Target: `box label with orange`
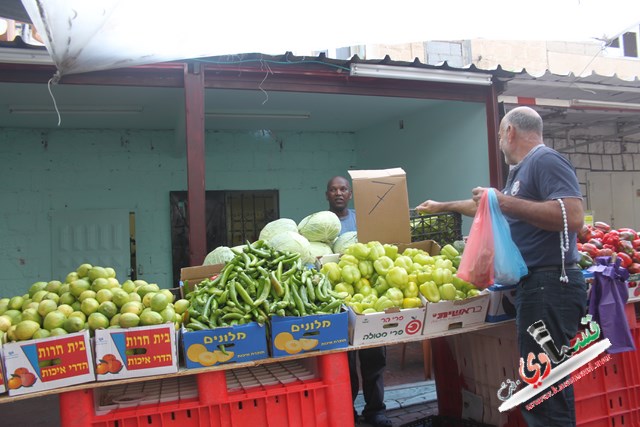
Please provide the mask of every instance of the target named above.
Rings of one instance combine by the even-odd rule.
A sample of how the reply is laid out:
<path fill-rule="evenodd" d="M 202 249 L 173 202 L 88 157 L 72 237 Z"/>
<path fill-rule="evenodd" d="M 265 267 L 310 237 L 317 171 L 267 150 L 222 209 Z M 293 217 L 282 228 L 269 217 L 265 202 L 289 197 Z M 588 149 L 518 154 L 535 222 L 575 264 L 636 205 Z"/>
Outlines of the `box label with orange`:
<path fill-rule="evenodd" d="M 176 331 L 173 323 L 139 327 L 126 329 L 122 328 L 95 330 L 96 375 L 98 380 L 106 380 L 138 377 L 142 376 L 164 374 L 177 372 L 177 359 Z"/>
<path fill-rule="evenodd" d="M 88 330 L 58 337 L 54 337 L 4 344 L 3 351 L 8 382 L 7 386 L 10 395 L 19 395 L 37 391 L 46 390 L 95 380 L 89 335 Z"/>

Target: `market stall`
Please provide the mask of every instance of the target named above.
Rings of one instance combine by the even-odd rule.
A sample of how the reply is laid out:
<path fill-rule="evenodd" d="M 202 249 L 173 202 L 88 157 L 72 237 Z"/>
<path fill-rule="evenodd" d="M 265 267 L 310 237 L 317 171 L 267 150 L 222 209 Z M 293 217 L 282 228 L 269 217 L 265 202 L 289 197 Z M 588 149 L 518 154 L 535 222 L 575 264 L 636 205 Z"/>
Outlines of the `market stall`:
<path fill-rule="evenodd" d="M 353 417 L 346 352 L 382 345 L 431 340 L 440 414 L 501 426 L 523 426 L 518 411 L 499 412 L 501 381 L 518 378 L 513 312 L 509 309 L 512 287 L 494 288 L 481 294 L 455 276 L 454 264 L 460 261 L 460 253 L 449 243 L 442 248 L 432 240 L 420 240 L 436 220 L 448 224 L 435 235 L 444 241 L 459 237 L 459 223 L 449 214 L 414 218 L 412 242 L 396 245 L 353 241 L 336 254 L 320 256 L 311 269 L 302 268 L 299 252 L 278 251 L 261 240 L 227 253 L 226 263 L 184 268 L 175 305 L 155 286 L 140 281 L 109 286 L 109 267 L 82 265 L 68 276 L 70 283 L 42 282 L 29 288 L 28 297 L 55 314 L 69 296 L 63 291 L 55 304 L 46 304 L 66 285 L 72 295 L 78 294 L 79 310 L 92 311 L 88 321 L 100 319 L 114 300 L 121 309 L 108 320 L 116 330 L 88 322 L 89 330 L 43 338 L 37 331 L 52 333 L 57 318 L 47 312 L 43 325 L 28 338 L 23 330 L 12 326 L 6 335 L 13 338 L 4 347 L 8 395 L 0 398 L 4 404 L 54 393 L 60 395 L 60 418 L 64 426 L 117 425 L 205 425 L 215 418 L 220 425 L 239 426 L 251 422 L 263 425 L 334 425 Z M 588 380 L 575 384 L 579 426 L 614 417 L 626 420 L 637 415 L 631 403 L 636 382 L 633 372 L 636 352 L 615 355 L 613 362 Z M 263 238 L 275 245 L 282 233 L 318 234 L 317 240 L 333 240 L 335 232 L 314 213 L 289 232 L 265 227 Z M 151 312 L 167 313 L 168 306 L 179 330 L 177 334 L 173 323 L 142 326 L 130 324 L 131 319 L 153 319 Z M 2 302 L 3 318 L 16 315 L 14 305 L 23 302 L 22 319 L 34 315 L 28 303 L 16 297 Z M 626 315 L 637 342 L 635 286 L 630 286 Z M 148 306 L 148 316 L 132 314 L 130 297 L 119 301 L 125 288 L 140 296 L 140 306 Z M 618 407 L 595 413 L 595 402 L 612 402 L 618 397 Z M 382 216 L 407 211 L 391 199 Z M 111 296 L 93 309 L 87 302 L 107 295 Z M 90 290 L 77 281 L 85 277 L 93 279 Z M 630 231 L 617 243 L 635 241 Z M 414 291 L 404 271 L 415 275 Z M 401 289 L 398 303 L 391 302 L 392 296 Z M 245 304 L 250 306 L 241 316 L 237 308 Z M 68 315 L 62 327 L 73 328 Z M 453 294 L 448 297 L 446 288 L 451 286 Z M 74 375 L 60 375 L 67 369 Z M 585 268 L 590 260 L 585 252 Z M 394 261 L 385 266 L 384 258 Z"/>
<path fill-rule="evenodd" d="M 483 327 L 489 295 L 482 295 L 469 283 L 452 279 L 460 254 L 449 244 L 442 248 L 432 240 L 419 240 L 436 229 L 438 220 L 444 220 L 438 234 L 449 239 L 460 237 L 460 222 L 449 216 L 422 218 L 414 224 L 413 237 L 408 226 L 395 235 L 405 243 L 393 244 L 336 240 L 341 224 L 332 212 L 317 212 L 297 223 L 286 219 L 276 220 L 264 227 L 259 240 L 229 251 L 219 264 L 183 268 L 177 302 L 157 286 L 140 280 L 118 283 L 111 268 L 84 264 L 68 274 L 66 281 L 36 282 L 24 296 L 3 300 L 4 316 L 11 321 L 4 350 L 6 368 L 13 381 L 7 384 L 9 396 L 4 402 L 51 393 L 60 393 L 61 420 L 64 425 L 93 425 L 118 419 L 126 425 L 126 417 L 164 423 L 166 417 L 183 421 L 184 411 L 197 419 L 217 417 L 223 425 L 243 425 L 236 420 L 271 416 L 275 399 L 290 425 L 305 425 L 301 417 L 316 416 L 313 425 L 334 425 L 336 419 L 345 420 L 353 415 L 345 351 L 417 340 Z M 410 218 L 403 170 L 362 172 L 353 185 L 362 186 L 394 183 L 382 201 L 376 200 L 378 211 L 359 223 L 363 236 L 391 231 L 380 226 L 376 216 Z M 340 253 L 316 257 L 307 251 L 315 241 L 341 244 Z M 166 396 L 159 390 L 140 390 L 154 379 L 173 392 Z M 46 312 L 42 323 L 22 319 L 39 311 Z M 359 188 L 359 204 L 377 193 Z M 172 339 L 173 326 L 179 327 L 178 339 Z M 440 297 L 438 286 L 451 288 Z M 87 324 L 75 319 L 87 314 Z M 264 373 L 250 371 L 264 366 Z M 177 377 L 178 384 L 166 383 Z"/>
<path fill-rule="evenodd" d="M 165 203 L 166 193 L 175 188 L 186 188 L 180 177 L 186 176 L 187 183 L 198 183 L 195 190 L 189 185 L 188 205 L 193 208 L 186 211 L 192 224 L 203 225 L 202 194 L 205 188 L 225 189 L 250 188 L 267 189 L 278 188 L 280 192 L 272 197 L 280 211 L 275 213 L 283 216 L 300 217 L 321 202 L 318 198 L 318 182 L 323 183 L 329 173 L 342 173 L 355 164 L 359 167 L 384 167 L 388 165 L 402 164 L 408 171 L 414 184 L 409 187 L 409 195 L 415 202 L 424 196 L 424 183 L 429 183 L 429 194 L 435 198 L 464 196 L 468 194 L 468 182 L 486 182 L 497 188 L 503 180 L 503 175 L 495 130 L 497 121 L 496 87 L 459 84 L 452 80 L 447 82 L 409 81 L 350 76 L 345 72 L 352 64 L 348 61 L 331 61 L 322 56 L 316 59 L 295 58 L 288 54 L 279 57 L 268 58 L 262 55 L 247 55 L 237 61 L 227 58 L 211 58 L 186 64 L 172 63 L 155 67 L 128 69 L 118 72 L 104 72 L 68 78 L 57 95 L 66 95 L 64 103 L 69 104 L 83 98 L 104 99 L 105 91 L 90 92 L 93 84 L 109 85 L 107 91 L 115 93 L 118 85 L 144 86 L 151 84 L 171 89 L 187 87 L 187 110 L 197 109 L 199 117 L 186 117 L 187 135 L 186 147 L 188 164 L 186 172 L 173 157 L 176 150 L 174 138 L 183 143 L 182 139 L 174 136 L 173 122 L 169 132 L 142 130 L 132 132 L 128 129 L 142 122 L 138 117 L 129 121 L 123 116 L 129 113 L 115 110 L 114 103 L 129 104 L 132 98 L 148 98 L 150 93 L 131 88 L 123 95 L 109 100 L 110 114 L 120 114 L 117 130 L 106 131 L 97 124 L 91 132 L 78 132 L 77 128 L 85 125 L 85 120 L 72 122 L 71 129 L 56 130 L 40 133 L 32 132 L 33 120 L 13 117 L 5 119 L 20 129 L 5 134 L 5 138 L 20 142 L 20 150 L 12 150 L 5 165 L 8 173 L 22 174 L 32 169 L 33 163 L 51 165 L 36 177 L 18 175 L 26 179 L 16 179 L 11 194 L 22 192 L 17 211 L 9 211 L 13 221 L 18 221 L 17 216 L 24 221 L 11 236 L 38 248 L 28 247 L 25 251 L 27 255 L 20 265 L 27 265 L 28 275 L 7 276 L 2 278 L 10 289 L 28 278 L 53 270 L 51 264 L 59 265 L 49 253 L 41 254 L 41 247 L 54 247 L 47 241 L 44 245 L 36 237 L 47 235 L 57 236 L 59 229 L 53 225 L 60 225 L 60 229 L 69 228 L 65 221 L 57 221 L 59 215 L 69 214 L 69 210 L 80 207 L 106 210 L 100 218 L 114 216 L 106 208 L 115 208 L 126 214 L 135 211 L 139 214 L 139 256 L 149 260 L 145 267 L 154 268 L 149 275 L 164 284 L 173 283 L 166 265 L 167 253 L 171 250 L 165 215 L 160 214 Z M 220 364 L 223 358 L 228 357 L 228 352 L 221 357 L 218 349 L 199 354 L 205 363 L 214 363 L 209 367 L 195 368 L 176 364 L 176 372 L 159 376 L 157 380 L 190 378 L 195 381 L 168 385 L 174 390 L 185 385 L 188 405 L 172 406 L 163 401 L 165 410 L 157 411 L 159 403 L 145 402 L 142 397 L 134 395 L 130 401 L 116 402 L 123 411 L 114 417 L 139 417 L 149 424 L 156 422 L 167 424 L 178 420 L 182 426 L 193 413 L 224 417 L 222 405 L 235 404 L 233 411 L 241 408 L 246 411 L 248 406 L 273 409 L 270 399 L 291 401 L 286 408 L 297 408 L 276 416 L 293 420 L 293 424 L 300 422 L 298 411 L 303 407 L 305 412 L 318 413 L 322 423 L 331 421 L 316 408 L 326 406 L 333 395 L 345 395 L 344 369 L 339 370 L 339 378 L 333 378 L 323 366 L 344 366 L 344 351 L 393 342 L 398 343 L 416 340 L 434 339 L 434 343 L 443 343 L 442 336 L 453 334 L 469 338 L 476 329 L 494 328 L 495 324 L 485 324 L 485 314 L 499 316 L 506 313 L 489 312 L 487 305 L 489 298 L 485 295 L 470 300 L 473 305 L 471 309 L 447 306 L 454 303 L 451 296 L 461 289 L 448 287 L 448 300 L 441 303 L 430 301 L 426 295 L 436 298 L 435 290 L 429 285 L 422 294 L 420 307 L 401 308 L 411 311 L 411 316 L 403 317 L 407 324 L 402 324 L 393 336 L 391 332 L 379 333 L 365 332 L 358 343 L 355 335 L 340 339 L 342 347 L 331 350 L 307 351 L 280 358 L 273 357 L 273 348 L 265 341 L 266 350 L 254 351 L 265 357 L 254 361 Z M 83 412 L 91 415 L 90 407 L 95 408 L 96 390 L 124 385 L 143 384 L 155 377 L 149 376 L 69 385 L 44 391 L 0 398 L 4 403 L 50 393 L 61 393 L 61 409 L 66 423 L 87 422 L 87 419 L 77 419 L 77 414 Z M 230 398 L 228 390 L 231 380 L 225 375 L 223 380 L 220 371 L 237 371 L 241 373 L 247 368 L 284 363 L 299 360 L 307 360 L 290 368 L 297 371 L 302 368 L 301 378 L 295 379 L 297 386 L 290 385 L 275 387 L 268 393 L 239 392 Z M 3 66 L 2 71 L 3 87 L 17 99 L 24 96 L 27 90 L 33 90 L 32 95 L 42 88 L 51 74 L 51 67 Z M 85 178 L 80 184 L 83 195 L 90 193 L 94 197 L 71 201 L 67 193 L 76 189 L 78 183 L 69 184 L 66 172 L 67 158 L 74 148 L 58 151 L 69 140 L 77 150 L 89 150 L 80 143 L 86 140 L 93 141 L 89 154 L 79 155 L 75 164 Z M 108 177 L 95 173 L 95 166 L 86 161 L 86 157 L 99 158 L 105 155 L 113 155 L 114 164 L 124 161 L 124 167 L 113 166 Z M 191 254 L 197 259 L 204 255 L 205 237 L 201 229 L 190 227 Z M 366 320 L 376 319 L 380 323 L 399 324 L 398 314 L 364 313 Z M 95 366 L 88 363 L 92 356 L 86 352 L 90 346 L 85 344 L 86 362 L 98 375 L 98 370 L 111 369 L 115 363 L 110 359 L 97 359 Z M 163 413 L 162 418 L 154 419 L 150 411 L 136 409 L 136 414 L 127 411 L 125 406 L 136 405 L 141 402 L 156 405 L 154 411 Z M 451 71 L 441 68 L 399 63 L 397 69 L 417 68 L 426 79 L 432 71 Z M 151 129 L 158 129 L 158 120 L 166 122 L 180 115 L 174 111 L 155 115 L 156 122 L 144 124 Z M 303 105 L 309 107 L 322 104 L 331 106 L 327 109 L 309 113 L 297 111 L 293 113 L 287 107 Z M 33 379 L 23 372 L 13 370 L 7 374 L 13 378 L 19 378 L 25 388 Z M 40 230 L 32 231 L 32 224 L 48 223 L 48 216 L 53 217 L 51 234 Z M 361 315 L 351 308 L 345 308 L 350 318 L 346 324 L 363 326 L 365 322 L 357 323 Z M 208 125 L 199 127 L 205 116 L 200 103 L 202 94 L 207 98 L 205 104 L 210 107 Z M 145 104 L 144 108 L 132 108 L 130 113 L 144 115 L 154 107 L 153 101 Z M 90 229 L 98 220 L 95 211 L 72 217 L 75 222 L 79 217 L 92 218 L 94 222 L 85 225 Z M 403 112 L 396 114 L 375 115 L 376 108 L 364 111 L 364 106 L 378 104 L 377 110 Z M 181 98 L 166 97 L 155 105 L 177 105 Z M 268 94 L 270 102 L 266 111 L 257 112 L 250 107 L 263 107 L 263 94 Z M 340 413 L 345 412 L 349 398 L 336 403 L 334 408 Z M 51 192 L 50 203 L 40 210 L 43 192 Z M 300 340 L 288 340 L 297 342 L 283 348 L 294 351 L 304 347 Z M 482 317 L 469 326 L 467 321 L 471 310 Z M 412 317 L 423 320 L 422 327 L 407 327 Z M 305 406 L 299 402 L 302 397 L 315 396 L 317 400 Z M 449 378 L 438 379 L 438 387 L 445 389 L 451 383 Z M 346 116 L 350 126 L 338 126 L 337 116 Z M 185 216 L 185 203 L 176 202 L 176 212 Z M 95 422 L 109 422 L 109 414 L 96 415 Z M 266 124 L 262 115 L 274 114 L 277 118 Z M 499 340 L 511 335 L 507 329 L 496 329 L 502 336 Z M 204 139 L 214 143 L 213 148 L 204 150 Z M 489 401 L 494 384 L 490 384 L 485 388 Z M 445 308 L 436 313 L 429 312 L 437 304 Z M 31 263 L 35 251 L 41 264 Z M 142 267 L 134 262 L 131 266 L 142 274 Z M 34 191 L 30 193 L 29 185 L 23 186 L 21 182 L 33 183 Z M 442 320 L 439 325 L 427 324 L 432 319 Z M 16 80 L 29 88 L 16 89 Z M 343 108 L 335 115 L 328 115 L 326 110 L 337 111 L 339 107 Z M 276 120 L 289 120 L 286 125 L 274 124 Z M 463 177 L 458 176 L 453 169 L 466 171 Z M 241 124 L 237 122 L 233 115 L 243 115 Z M 315 122 L 315 117 L 326 117 L 322 123 Z M 399 243 L 396 234 L 388 242 Z M 291 125 L 291 120 L 310 125 Z M 384 60 L 370 65 L 388 65 Z M 441 161 L 456 157 L 456 163 Z M 229 224 L 238 219 L 229 214 Z M 282 174 L 274 174 L 274 169 L 283 169 Z M 490 416 L 491 411 L 486 411 L 479 417 Z M 226 201 L 233 208 L 233 200 L 229 197 Z M 66 115 L 64 124 L 70 124 L 70 118 Z M 122 388 L 115 388 L 114 393 L 122 393 Z M 369 116 L 366 123 L 362 121 L 361 116 Z M 50 156 L 50 146 L 55 155 L 53 160 Z M 75 85 L 77 91 L 65 91 Z M 140 185 L 132 191 L 132 182 Z M 130 220 L 126 216 L 123 222 L 128 225 Z M 352 101 L 358 97 L 358 108 Z M 393 104 L 401 98 L 405 98 L 402 103 Z M 412 331 L 412 336 L 408 337 L 405 331 Z M 57 176 L 55 170 L 65 170 Z M 262 67 L 269 63 L 268 72 Z M 248 415 L 255 421 L 256 414 Z M 287 99 L 279 98 L 285 92 Z M 402 206 L 406 215 L 408 206 Z M 372 343 L 370 338 L 381 339 Z M 250 97 L 257 94 L 258 101 Z M 33 265 L 38 265 L 42 270 L 37 270 Z M 255 301 L 256 295 L 248 295 Z M 443 405 L 448 399 L 440 399 Z M 361 306 L 364 311 L 371 307 Z M 176 351 L 177 357 L 184 353 Z M 203 173 L 207 169 L 206 181 Z M 374 236 L 365 240 L 376 240 Z M 447 371 L 439 367 L 438 372 Z M 317 338 L 303 338 L 310 341 Z M 265 339 L 270 335 L 264 332 Z M 441 184 L 444 179 L 448 185 Z M 261 407 L 257 402 L 266 404 Z"/>

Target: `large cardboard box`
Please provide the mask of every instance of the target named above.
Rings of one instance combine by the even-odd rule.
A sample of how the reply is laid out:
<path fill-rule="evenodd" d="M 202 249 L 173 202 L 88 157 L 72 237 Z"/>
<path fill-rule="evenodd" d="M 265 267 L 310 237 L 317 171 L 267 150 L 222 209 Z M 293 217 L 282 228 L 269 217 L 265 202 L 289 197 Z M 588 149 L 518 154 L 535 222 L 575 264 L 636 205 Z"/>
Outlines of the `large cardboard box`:
<path fill-rule="evenodd" d="M 94 341 L 95 347 L 96 376 L 98 381 L 139 377 L 154 375 L 174 373 L 178 371 L 178 359 L 175 327 L 173 323 L 129 328 L 99 329 L 95 331 Z"/>
<path fill-rule="evenodd" d="M 320 315 L 312 315 L 297 317 L 290 317 L 272 316 L 271 321 L 271 336 L 270 345 L 272 357 L 279 357 L 312 351 L 327 350 L 348 347 L 348 315 L 346 309 L 339 313 Z"/>
<path fill-rule="evenodd" d="M 422 334 L 425 320 L 426 306 L 417 308 L 405 309 L 391 309 L 384 312 L 367 314 L 358 314 L 349 309 L 349 338 L 352 345 L 372 343 L 392 343 L 400 338 Z M 395 243 L 398 247 L 398 253 L 402 253 L 406 248 L 414 248 L 423 250 L 432 255 L 438 255 L 441 249 L 436 242 L 429 240 L 410 243 Z"/>
<path fill-rule="evenodd" d="M 201 368 L 218 364 L 249 361 L 263 359 L 268 357 L 266 327 L 255 322 L 227 327 L 221 327 L 209 330 L 194 331 L 188 332 L 183 329 L 181 335 L 185 364 L 186 368 Z"/>
<path fill-rule="evenodd" d="M 390 244 L 411 242 L 408 195 L 406 181 L 406 173 L 400 168 L 379 170 L 353 170 L 349 171 L 352 181 L 357 227 L 358 241 L 362 242 L 377 241 Z"/>
<path fill-rule="evenodd" d="M 224 363 L 242 362 L 261 359 L 268 357 L 267 336 L 266 327 L 255 322 L 227 327 L 221 327 L 209 330 L 195 331 L 188 332 L 183 328 L 181 332 L 181 343 L 184 354 L 186 368 L 199 368 Z M 222 271 L 224 264 L 210 265 L 181 268 L 181 275 L 180 286 L 184 295 L 186 294 L 185 287 L 190 290 L 204 279 L 213 277 Z"/>
<path fill-rule="evenodd" d="M 480 323 L 484 323 L 489 303 L 489 294 L 487 290 L 483 290 L 478 296 L 461 300 L 447 301 L 449 300 L 443 300 L 437 303 L 427 302 L 422 295 L 421 298 L 426 304 L 426 313 L 424 321 L 423 335 L 428 335 L 453 329 L 461 328 Z"/>
<path fill-rule="evenodd" d="M 394 343 L 402 339 L 421 335 L 423 328 L 426 309 L 424 306 L 419 308 L 401 309 L 395 308 L 382 312 L 367 314 L 358 314 L 349 307 L 349 330 L 350 344 L 355 345 L 381 343 L 381 344 Z"/>
<path fill-rule="evenodd" d="M 510 319 L 515 317 L 515 306 L 516 284 L 510 285 L 498 285 L 494 284 L 487 289 L 489 293 L 489 303 L 486 316 L 486 322 L 498 322 Z"/>
<path fill-rule="evenodd" d="M 3 351 L 7 378 L 16 376 L 21 379 L 14 384 L 8 385 L 9 395 L 14 396 L 88 382 L 95 381 L 93 362 L 89 334 L 88 330 L 62 336 L 8 343 L 3 346 Z"/>

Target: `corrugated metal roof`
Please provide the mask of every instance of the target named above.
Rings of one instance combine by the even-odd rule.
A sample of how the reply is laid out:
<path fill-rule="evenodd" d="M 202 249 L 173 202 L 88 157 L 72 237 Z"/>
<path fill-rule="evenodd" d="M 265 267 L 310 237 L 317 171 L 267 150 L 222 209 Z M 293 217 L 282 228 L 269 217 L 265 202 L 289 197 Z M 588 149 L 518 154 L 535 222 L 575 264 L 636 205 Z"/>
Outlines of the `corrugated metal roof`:
<path fill-rule="evenodd" d="M 524 71 L 507 80 L 505 89 L 500 96 L 511 107 L 518 105 L 530 105 L 540 113 L 545 122 L 545 134 L 549 137 L 570 137 L 575 140 L 582 139 L 587 143 L 605 140 L 615 140 L 622 139 L 635 142 L 640 141 L 640 79 L 624 80 L 614 76 L 604 76 L 593 74 L 586 76 L 577 76 L 573 74 L 559 75 L 547 72 L 540 76 L 533 76 Z"/>

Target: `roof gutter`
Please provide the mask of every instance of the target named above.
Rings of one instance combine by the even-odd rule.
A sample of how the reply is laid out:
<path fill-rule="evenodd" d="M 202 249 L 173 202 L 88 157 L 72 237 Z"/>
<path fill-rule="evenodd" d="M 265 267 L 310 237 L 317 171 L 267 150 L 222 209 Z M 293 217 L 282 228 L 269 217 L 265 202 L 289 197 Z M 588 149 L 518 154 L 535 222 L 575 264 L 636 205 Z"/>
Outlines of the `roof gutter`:
<path fill-rule="evenodd" d="M 55 65 L 47 50 L 39 49 L 8 48 L 0 48 L 0 62 L 3 63 L 24 64 L 47 65 Z"/>
<path fill-rule="evenodd" d="M 508 104 L 526 106 L 533 106 L 550 107 L 580 110 L 607 111 L 615 110 L 616 111 L 629 111 L 633 112 L 640 111 L 640 103 L 635 103 L 617 102 L 594 100 L 576 99 L 567 100 L 559 99 L 536 98 L 512 96 L 499 96 L 499 101 Z"/>
<path fill-rule="evenodd" d="M 492 74 L 427 69 L 412 67 L 407 67 L 372 64 L 361 64 L 355 63 L 351 64 L 350 73 L 351 76 L 369 77 L 399 79 L 428 81 L 442 83 L 468 84 L 473 85 L 492 86 Z"/>

